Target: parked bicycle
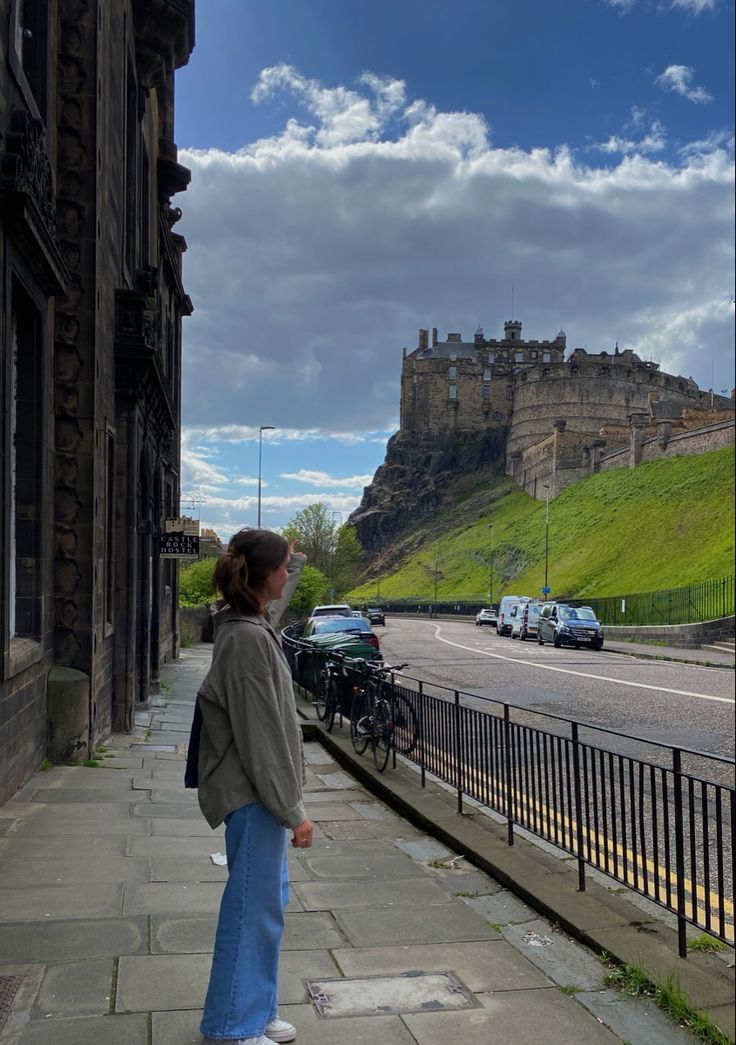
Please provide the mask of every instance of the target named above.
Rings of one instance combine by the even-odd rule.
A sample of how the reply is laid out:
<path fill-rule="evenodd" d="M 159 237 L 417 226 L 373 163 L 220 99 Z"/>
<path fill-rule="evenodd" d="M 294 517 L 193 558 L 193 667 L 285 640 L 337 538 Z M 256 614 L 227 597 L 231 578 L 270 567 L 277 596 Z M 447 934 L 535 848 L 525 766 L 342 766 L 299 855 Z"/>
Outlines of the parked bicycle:
<path fill-rule="evenodd" d="M 332 651 L 327 654 L 324 664 L 317 679 L 314 704 L 317 716 L 320 721 L 324 721 L 327 731 L 331 733 L 337 713 L 341 711 L 340 693 L 342 688 L 342 679 L 346 674 L 345 663 L 346 657 L 342 654 Z"/>
<path fill-rule="evenodd" d="M 385 768 L 392 750 L 408 755 L 417 743 L 419 730 L 416 712 L 408 699 L 396 690 L 392 679 L 389 683 L 387 676 L 392 675 L 407 666 L 406 662 L 394 665 L 380 665 L 373 662 L 363 662 L 360 666 L 364 676 L 363 684 L 353 688 L 350 722 L 351 741 L 356 752 L 362 755 L 370 743 L 376 768 L 381 773 Z"/>

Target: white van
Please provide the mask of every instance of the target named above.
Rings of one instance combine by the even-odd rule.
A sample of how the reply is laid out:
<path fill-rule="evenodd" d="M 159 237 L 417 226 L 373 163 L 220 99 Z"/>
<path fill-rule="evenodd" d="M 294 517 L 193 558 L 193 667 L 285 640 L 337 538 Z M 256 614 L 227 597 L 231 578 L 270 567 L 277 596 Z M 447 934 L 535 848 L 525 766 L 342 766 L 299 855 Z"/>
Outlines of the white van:
<path fill-rule="evenodd" d="M 513 621 L 512 613 L 517 605 L 532 602 L 532 597 L 516 595 L 506 595 L 501 600 L 499 604 L 497 627 L 497 631 L 498 635 L 512 634 Z"/>

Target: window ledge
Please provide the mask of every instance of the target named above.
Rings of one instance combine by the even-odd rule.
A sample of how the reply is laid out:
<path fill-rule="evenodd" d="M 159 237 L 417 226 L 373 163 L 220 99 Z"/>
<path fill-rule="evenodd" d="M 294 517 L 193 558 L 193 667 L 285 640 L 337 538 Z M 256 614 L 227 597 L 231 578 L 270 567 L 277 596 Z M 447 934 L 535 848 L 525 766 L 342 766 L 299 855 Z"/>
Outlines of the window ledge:
<path fill-rule="evenodd" d="M 8 664 L 9 670 L 8 678 L 16 675 L 41 660 L 44 654 L 42 644 L 33 639 L 18 637 L 12 637 L 10 643 Z"/>

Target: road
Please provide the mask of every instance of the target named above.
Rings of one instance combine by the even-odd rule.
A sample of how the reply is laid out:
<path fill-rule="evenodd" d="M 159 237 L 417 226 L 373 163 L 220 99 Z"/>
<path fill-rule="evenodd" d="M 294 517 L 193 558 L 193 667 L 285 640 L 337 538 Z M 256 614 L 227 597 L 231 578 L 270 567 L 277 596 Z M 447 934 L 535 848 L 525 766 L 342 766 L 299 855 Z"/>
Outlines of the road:
<path fill-rule="evenodd" d="M 647 894 L 670 887 L 672 905 L 676 883 L 675 823 L 682 823 L 684 834 L 683 878 L 687 905 L 697 896 L 698 923 L 709 928 L 721 919 L 721 933 L 733 941 L 732 849 L 727 787 L 733 787 L 733 766 L 710 758 L 684 755 L 681 768 L 694 779 L 683 782 L 681 811 L 674 804 L 674 777 L 651 766 L 673 767 L 672 746 L 733 758 L 735 704 L 732 671 L 664 661 L 646 661 L 607 651 L 563 649 L 499 637 L 493 630 L 477 628 L 473 622 L 415 620 L 389 617 L 380 636 L 386 662 L 409 661 L 405 675 L 423 681 L 425 694 L 453 701 L 455 688 L 473 696 L 461 698 L 461 707 L 469 709 L 463 720 L 463 771 L 467 790 L 501 811 L 506 807 L 505 739 L 496 701 L 516 706 L 510 720 L 519 727 L 510 746 L 515 748 L 512 793 L 518 819 L 546 837 L 575 851 L 574 834 L 580 824 L 589 857 L 616 854 L 628 868 L 627 883 L 636 885 L 636 874 L 648 878 Z M 454 777 L 453 712 L 430 716 L 425 727 L 424 761 L 447 779 Z M 578 812 L 570 789 L 572 750 L 564 740 L 545 739 L 540 732 L 570 738 L 570 726 L 548 715 L 588 724 L 578 736 L 587 749 L 583 771 L 587 786 Z M 497 724 L 488 731 L 475 710 L 490 711 Z M 619 760 L 593 748 L 625 756 Z M 703 922 L 709 907 L 714 921 Z M 620 731 L 628 736 L 615 736 L 605 730 Z M 608 817 L 612 835 L 600 817 Z"/>
<path fill-rule="evenodd" d="M 461 689 L 473 694 L 522 707 L 530 711 L 556 715 L 642 738 L 644 745 L 638 745 L 637 757 L 657 758 L 657 745 L 679 746 L 733 758 L 734 754 L 734 675 L 728 670 L 654 660 L 648 661 L 605 651 L 562 649 L 497 636 L 492 628 L 477 628 L 472 622 L 419 620 L 389 617 L 385 629 L 377 628 L 386 661 L 408 660 L 407 674 L 425 682 Z"/>

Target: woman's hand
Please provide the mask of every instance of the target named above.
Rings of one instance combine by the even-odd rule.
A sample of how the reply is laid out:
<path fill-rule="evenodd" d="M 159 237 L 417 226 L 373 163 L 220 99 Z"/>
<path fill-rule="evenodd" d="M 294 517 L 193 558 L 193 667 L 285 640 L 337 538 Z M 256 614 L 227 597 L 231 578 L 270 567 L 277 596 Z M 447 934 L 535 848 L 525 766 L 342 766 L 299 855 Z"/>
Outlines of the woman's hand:
<path fill-rule="evenodd" d="M 292 846 L 298 848 L 306 848 L 311 847 L 313 836 L 313 825 L 309 820 L 305 820 L 293 829 Z"/>
<path fill-rule="evenodd" d="M 296 550 L 297 540 L 296 538 L 289 543 L 289 551 L 290 555 L 295 555 L 301 558 L 306 558 L 305 554 Z"/>

